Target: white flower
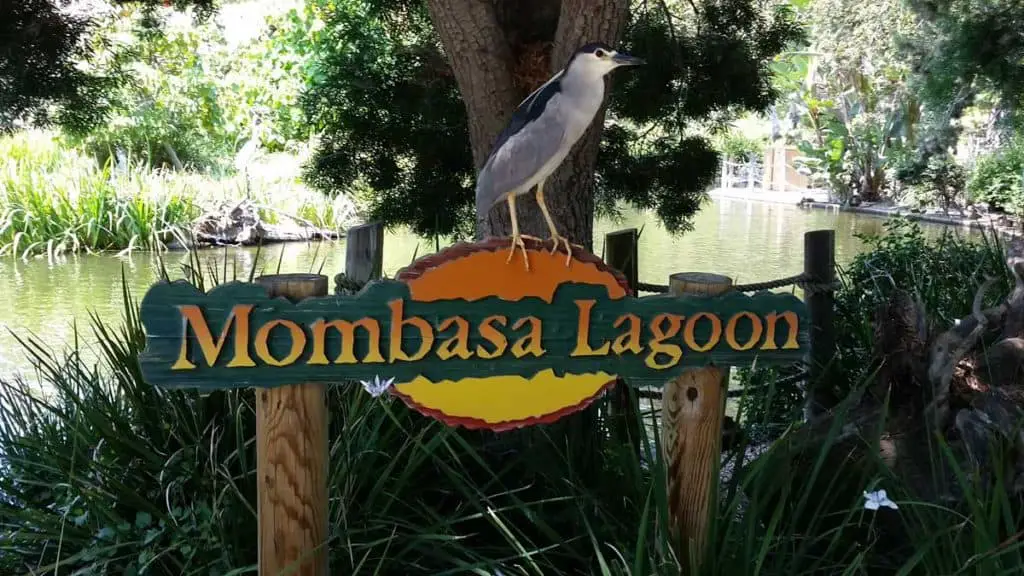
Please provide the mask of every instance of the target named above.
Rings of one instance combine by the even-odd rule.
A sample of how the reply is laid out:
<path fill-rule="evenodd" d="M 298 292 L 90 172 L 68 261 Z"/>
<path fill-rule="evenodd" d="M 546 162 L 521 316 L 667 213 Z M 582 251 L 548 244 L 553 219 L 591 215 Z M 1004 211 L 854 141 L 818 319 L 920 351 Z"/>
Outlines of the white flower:
<path fill-rule="evenodd" d="M 865 509 L 872 510 L 878 510 L 881 506 L 886 506 L 892 509 L 898 509 L 897 505 L 887 497 L 886 490 L 882 489 L 874 492 L 864 492 L 863 494 L 866 499 L 864 506 Z"/>
<path fill-rule="evenodd" d="M 375 376 L 372 381 L 360 381 L 365 390 L 370 393 L 374 397 L 378 397 L 387 391 L 392 385 L 394 381 L 393 377 L 386 380 L 381 380 L 379 376 Z"/>

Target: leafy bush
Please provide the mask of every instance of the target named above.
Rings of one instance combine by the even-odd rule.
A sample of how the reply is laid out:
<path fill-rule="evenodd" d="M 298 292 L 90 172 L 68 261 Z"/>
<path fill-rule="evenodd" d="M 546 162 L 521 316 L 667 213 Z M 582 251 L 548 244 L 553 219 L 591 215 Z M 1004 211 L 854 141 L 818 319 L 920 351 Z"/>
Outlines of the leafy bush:
<path fill-rule="evenodd" d="M 979 159 L 967 184 L 967 188 L 970 198 L 976 202 L 986 202 L 994 209 L 1000 209 L 1015 214 L 1024 214 L 1024 138 L 1016 138 L 1012 143 L 1003 149 L 993 152 Z"/>
<path fill-rule="evenodd" d="M 743 161 L 753 158 L 759 158 L 764 151 L 765 147 L 765 141 L 761 139 L 749 137 L 743 134 L 733 132 L 729 132 L 720 138 L 716 147 L 718 151 L 727 157 L 739 161 Z"/>
<path fill-rule="evenodd" d="M 932 242 L 927 241 L 918 224 L 895 216 L 885 223 L 885 233 L 877 236 L 857 235 L 868 246 L 839 274 L 843 284 L 836 294 L 837 371 L 826 391 L 838 401 L 848 396 L 852 387 L 870 378 L 877 366 L 873 361 L 873 316 L 876 306 L 887 301 L 893 290 L 899 288 L 920 296 L 927 312 L 940 326 L 951 326 L 954 321 L 969 314 L 975 293 L 987 274 L 1001 280 L 986 295 L 986 305 L 993 304 L 1007 293 L 1012 284 L 999 241 L 986 237 L 979 243 L 948 230 Z M 752 367 L 740 369 L 738 373 L 742 385 L 750 390 L 740 399 L 740 408 L 752 421 L 776 424 L 800 419 L 803 393 L 797 382 L 786 385 L 776 384 L 788 375 L 776 368 Z"/>
<path fill-rule="evenodd" d="M 930 156 L 925 167 L 907 181 L 909 187 L 908 192 L 916 204 L 921 207 L 938 206 L 944 210 L 948 210 L 955 205 L 963 205 L 963 196 L 966 185 L 967 175 L 966 170 L 947 154 Z"/>
<path fill-rule="evenodd" d="M 250 140 L 271 152 L 285 150 L 294 142 L 308 141 L 311 132 L 298 100 L 312 70 L 310 47 L 322 23 L 308 10 L 269 15 L 260 37 L 238 47 L 229 45 L 215 20 L 196 22 L 183 15 L 171 16 L 162 28 L 145 27 L 151 15 L 144 9 L 127 9 L 103 19 L 93 38 L 95 58 L 88 65 L 104 74 L 122 79 L 118 88 L 107 95 L 107 121 L 68 133 L 76 144 L 82 144 L 103 163 L 119 149 L 159 166 L 181 166 L 217 171 L 230 170 L 240 149 Z"/>
<path fill-rule="evenodd" d="M 1012 286 L 1003 251 L 997 237 L 984 236 L 981 241 L 975 241 L 948 230 L 931 242 L 926 240 L 918 224 L 899 218 L 893 218 L 885 223 L 886 233 L 876 236 L 858 235 L 868 246 L 841 273 L 843 285 L 836 295 L 837 341 L 841 377 L 835 392 L 839 398 L 844 397 L 852 384 L 868 377 L 876 367 L 872 364 L 873 333 L 872 328 L 873 316 L 876 306 L 887 301 L 894 289 L 905 290 L 920 297 L 929 316 L 940 326 L 952 326 L 955 321 L 969 314 L 975 293 L 988 274 L 1000 280 L 986 295 L 985 305 L 993 305 L 1007 294 Z"/>

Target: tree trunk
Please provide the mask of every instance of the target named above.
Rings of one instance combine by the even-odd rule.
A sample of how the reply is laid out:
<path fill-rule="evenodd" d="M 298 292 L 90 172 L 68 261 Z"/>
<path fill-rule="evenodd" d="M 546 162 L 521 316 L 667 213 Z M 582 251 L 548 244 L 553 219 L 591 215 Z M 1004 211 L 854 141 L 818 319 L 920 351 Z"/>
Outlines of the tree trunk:
<path fill-rule="evenodd" d="M 452 66 L 467 112 L 475 167 L 482 167 L 498 135 L 507 123 L 514 109 L 540 82 L 524 86 L 515 76 L 530 46 L 544 45 L 550 74 L 563 67 L 577 47 L 589 42 L 601 41 L 613 46 L 618 43 L 627 19 L 628 0 L 561 0 L 557 14 L 551 2 L 540 0 L 516 3 L 515 10 L 510 9 L 510 2 L 471 0 L 428 0 L 430 14 Z M 544 187 L 547 204 L 561 234 L 590 249 L 593 235 L 593 176 L 604 118 L 603 106 L 593 124 Z M 517 213 L 522 233 L 546 238 L 549 230 L 531 193 L 517 199 Z M 510 235 L 511 227 L 507 206 L 502 204 L 487 214 L 477 213 L 477 237 Z"/>

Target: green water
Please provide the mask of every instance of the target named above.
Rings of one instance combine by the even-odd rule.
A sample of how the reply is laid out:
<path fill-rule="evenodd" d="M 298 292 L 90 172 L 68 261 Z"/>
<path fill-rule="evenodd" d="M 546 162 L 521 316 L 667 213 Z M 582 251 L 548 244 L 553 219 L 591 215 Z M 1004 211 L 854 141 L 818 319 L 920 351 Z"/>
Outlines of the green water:
<path fill-rule="evenodd" d="M 826 228 L 836 229 L 837 263 L 846 265 L 863 247 L 855 233 L 881 233 L 883 220 L 875 217 L 823 210 L 803 210 L 791 205 L 762 204 L 738 200 L 719 199 L 709 202 L 695 218 L 695 230 L 679 237 L 670 236 L 651 213 L 628 213 L 622 222 L 600 221 L 595 226 L 595 252 L 600 256 L 602 239 L 605 233 L 628 227 L 644 227 L 640 242 L 639 270 L 641 281 L 666 284 L 669 274 L 681 271 L 700 271 L 724 274 L 741 283 L 772 279 L 801 272 L 803 255 L 803 232 Z M 157 276 L 156 259 L 150 254 L 139 254 L 122 258 L 109 255 L 84 255 L 50 263 L 45 257 L 27 262 L 8 258 L 0 260 L 0 294 L 4 295 L 0 321 L 0 378 L 19 373 L 31 377 L 30 362 L 11 332 L 20 335 L 35 334 L 44 344 L 58 350 L 74 343 L 77 322 L 80 349 L 85 357 L 95 357 L 91 352 L 90 311 L 105 320 L 119 322 L 122 311 L 122 270 L 134 297 L 139 300 Z M 292 243 L 263 248 L 256 263 L 256 248 L 237 248 L 203 251 L 202 258 L 222 271 L 226 255 L 229 278 L 237 267 L 241 278 L 255 265 L 257 272 L 274 273 L 280 261 L 280 272 L 320 272 L 331 277 L 344 270 L 344 240 L 330 243 Z M 416 251 L 420 256 L 434 251 L 433 244 L 400 230 L 385 235 L 384 271 L 389 277 L 409 263 Z M 172 277 L 182 277 L 181 265 L 188 261 L 185 253 L 164 254 L 164 261 Z M 931 236 L 940 232 L 939 226 L 926 226 L 925 231 Z"/>

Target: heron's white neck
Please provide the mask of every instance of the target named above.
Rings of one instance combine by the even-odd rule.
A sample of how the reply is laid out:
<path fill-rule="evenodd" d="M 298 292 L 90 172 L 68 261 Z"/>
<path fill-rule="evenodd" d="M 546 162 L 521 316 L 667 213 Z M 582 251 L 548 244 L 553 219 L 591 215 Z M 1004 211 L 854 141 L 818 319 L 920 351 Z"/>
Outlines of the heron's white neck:
<path fill-rule="evenodd" d="M 586 116 L 588 123 L 599 108 L 604 99 L 605 91 L 604 72 L 578 62 L 573 62 L 563 73 L 561 80 L 561 91 L 575 106 L 577 112 Z"/>

